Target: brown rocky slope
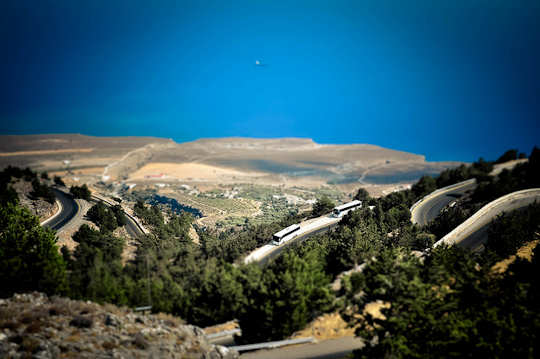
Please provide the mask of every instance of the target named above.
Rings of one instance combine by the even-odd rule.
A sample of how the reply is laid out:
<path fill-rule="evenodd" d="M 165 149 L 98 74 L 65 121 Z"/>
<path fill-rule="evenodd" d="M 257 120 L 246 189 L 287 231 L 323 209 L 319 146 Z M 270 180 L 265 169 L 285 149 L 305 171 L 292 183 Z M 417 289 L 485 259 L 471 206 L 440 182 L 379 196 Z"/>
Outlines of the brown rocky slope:
<path fill-rule="evenodd" d="M 7 358 L 198 358 L 221 359 L 238 358 L 238 353 L 221 346 L 209 344 L 200 328 L 190 325 L 182 324 L 178 318 L 165 314 L 151 315 L 136 314 L 132 310 L 111 305 L 104 305 L 58 297 L 48 297 L 44 294 L 35 292 L 26 294 L 16 294 L 8 299 L 0 299 L 0 358 Z"/>

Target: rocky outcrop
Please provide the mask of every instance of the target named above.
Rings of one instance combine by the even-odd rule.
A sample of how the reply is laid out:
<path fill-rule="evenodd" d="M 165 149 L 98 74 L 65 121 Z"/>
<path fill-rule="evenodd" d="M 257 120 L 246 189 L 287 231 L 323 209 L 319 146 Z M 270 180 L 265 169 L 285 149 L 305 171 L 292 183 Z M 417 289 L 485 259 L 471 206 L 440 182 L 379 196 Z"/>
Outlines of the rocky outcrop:
<path fill-rule="evenodd" d="M 17 192 L 19 200 L 21 205 L 29 209 L 31 213 L 39 217 L 40 221 L 42 221 L 52 216 L 58 209 L 57 203 L 50 203 L 46 202 L 43 198 L 34 198 L 30 195 L 33 189 L 30 181 L 26 181 L 22 179 L 18 179 L 20 180 L 13 181 L 12 184 L 13 189 Z M 49 180 L 44 182 L 48 185 Z"/>
<path fill-rule="evenodd" d="M 108 304 L 104 305 L 58 297 L 48 297 L 43 294 L 34 292 L 27 294 L 16 294 L 8 299 L 0 299 L 0 358 L 56 358 L 60 357 L 87 358 L 198 358 L 221 359 L 238 358 L 238 353 L 221 346 L 209 344 L 201 328 L 190 325 L 185 325 L 178 318 L 163 314 L 151 315 L 137 314 L 126 308 L 121 308 Z"/>

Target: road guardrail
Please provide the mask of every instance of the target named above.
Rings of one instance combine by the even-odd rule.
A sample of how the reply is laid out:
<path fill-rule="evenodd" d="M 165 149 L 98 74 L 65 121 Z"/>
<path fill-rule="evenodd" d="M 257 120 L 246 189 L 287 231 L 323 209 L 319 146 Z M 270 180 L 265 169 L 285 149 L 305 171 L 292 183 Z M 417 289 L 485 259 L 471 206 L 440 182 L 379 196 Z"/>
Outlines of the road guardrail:
<path fill-rule="evenodd" d="M 41 222 L 40 223 L 41 226 L 45 225 L 57 217 L 62 211 L 63 207 L 61 203 L 58 199 L 55 199 L 55 203 L 57 204 L 58 208 L 58 209 L 52 216 Z"/>
<path fill-rule="evenodd" d="M 297 344 L 313 343 L 317 341 L 312 337 L 308 337 L 306 338 L 302 338 L 287 340 L 269 342 L 252 344 L 251 344 L 228 347 L 239 352 L 245 351 L 249 351 L 261 349 L 272 349 L 284 346 Z"/>
<path fill-rule="evenodd" d="M 219 338 L 231 336 L 235 334 L 241 334 L 241 329 L 230 329 L 232 330 L 227 330 L 215 333 L 209 334 L 206 335 L 207 340 L 217 339 Z"/>

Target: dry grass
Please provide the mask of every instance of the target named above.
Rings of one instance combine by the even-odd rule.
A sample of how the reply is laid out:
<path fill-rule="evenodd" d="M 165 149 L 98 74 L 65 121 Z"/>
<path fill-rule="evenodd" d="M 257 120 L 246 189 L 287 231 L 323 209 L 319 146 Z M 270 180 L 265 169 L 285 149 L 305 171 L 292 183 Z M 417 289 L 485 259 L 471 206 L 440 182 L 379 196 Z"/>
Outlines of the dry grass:
<path fill-rule="evenodd" d="M 354 335 L 355 328 L 348 327 L 347 324 L 337 312 L 325 314 L 317 318 L 313 321 L 304 329 L 293 334 L 293 338 L 313 337 L 319 340 L 323 340 L 335 338 L 355 336 Z"/>
<path fill-rule="evenodd" d="M 356 327 L 350 327 L 337 312 L 325 314 L 317 318 L 313 321 L 304 329 L 293 334 L 292 338 L 313 337 L 318 340 L 322 340 L 345 337 L 350 337 L 355 335 Z M 387 302 L 378 301 L 366 304 L 361 314 L 356 315 L 360 318 L 362 318 L 369 314 L 374 318 L 382 320 L 386 319 L 381 310 L 385 308 L 390 308 L 391 304 Z"/>
<path fill-rule="evenodd" d="M 263 176 L 263 173 L 255 172 L 240 171 L 227 168 L 195 163 L 163 163 L 158 162 L 147 164 L 130 175 L 130 180 L 151 179 L 160 180 L 166 177 L 184 180 L 196 179 L 203 180 L 217 180 L 223 177 L 252 177 Z"/>
<path fill-rule="evenodd" d="M 239 324 L 238 322 L 233 320 L 228 322 L 204 328 L 203 329 L 206 334 L 211 334 L 220 332 L 228 330 L 238 329 L 239 328 Z"/>
<path fill-rule="evenodd" d="M 377 302 L 372 302 L 365 305 L 363 312 L 364 316 L 368 314 L 370 314 L 373 318 L 382 320 L 386 320 L 386 317 L 382 314 L 381 310 L 383 309 L 387 309 L 391 307 L 391 305 L 389 302 L 375 301 Z"/>
<path fill-rule="evenodd" d="M 497 263 L 491 267 L 491 272 L 494 274 L 501 274 L 505 272 L 511 264 L 515 261 L 517 257 L 531 261 L 532 259 L 533 251 L 540 242 L 540 240 L 535 240 L 530 242 L 529 242 L 524 245 L 520 248 L 518 250 L 516 254 L 509 257 Z"/>
<path fill-rule="evenodd" d="M 527 162 L 529 160 L 527 159 L 517 159 L 519 160 L 514 160 L 494 165 L 494 167 L 490 175 L 494 176 L 499 174 L 505 169 L 509 170 L 513 169 L 516 165 Z"/>
<path fill-rule="evenodd" d="M 173 327 L 177 327 L 186 323 L 181 319 L 168 313 L 159 312 L 153 316 L 161 320 L 167 325 Z"/>

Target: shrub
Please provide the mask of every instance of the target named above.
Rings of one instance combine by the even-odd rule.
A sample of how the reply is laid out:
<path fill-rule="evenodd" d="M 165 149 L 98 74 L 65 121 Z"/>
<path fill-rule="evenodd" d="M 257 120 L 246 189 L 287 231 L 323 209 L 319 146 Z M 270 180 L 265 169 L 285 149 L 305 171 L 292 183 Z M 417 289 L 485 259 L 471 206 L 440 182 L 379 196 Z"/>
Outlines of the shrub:
<path fill-rule="evenodd" d="M 85 200 L 90 201 L 91 197 L 91 193 L 86 184 L 81 185 L 83 186 L 73 186 L 70 188 L 70 192 L 73 196 L 75 198 L 80 198 Z"/>
<path fill-rule="evenodd" d="M 53 178 L 55 184 L 61 186 L 65 186 L 65 184 L 61 177 L 57 176 L 54 176 L 54 180 Z"/>
<path fill-rule="evenodd" d="M 0 207 L 0 297 L 7 297 L 17 292 L 24 292 L 36 290 L 49 294 L 62 293 L 66 288 L 66 280 L 65 265 L 56 245 L 56 239 L 53 231 L 40 226 L 38 218 L 30 213 L 28 209 L 20 207 L 13 203 L 9 203 Z"/>
<path fill-rule="evenodd" d="M 54 193 L 50 187 L 44 184 L 41 184 L 39 180 L 36 178 L 32 180 L 32 185 L 33 189 L 31 193 L 30 192 L 31 197 L 36 198 L 42 198 L 48 202 L 52 204 L 55 200 L 55 196 Z"/>
<path fill-rule="evenodd" d="M 109 232 L 112 231 L 118 227 L 118 223 L 116 213 L 101 202 L 99 202 L 90 208 L 87 213 L 87 217 L 94 223 L 103 231 Z"/>
<path fill-rule="evenodd" d="M 70 321 L 69 325 L 72 326 L 79 328 L 91 328 L 93 325 L 93 321 L 91 318 L 82 316 L 76 316 Z"/>
<path fill-rule="evenodd" d="M 502 155 L 495 161 L 495 164 L 498 164 L 514 160 L 516 160 L 518 156 L 518 150 L 516 149 L 511 149 L 507 151 Z"/>
<path fill-rule="evenodd" d="M 313 205 L 312 214 L 313 217 L 317 217 L 325 214 L 331 212 L 335 205 L 331 199 L 328 196 L 324 195 L 322 197 L 318 199 L 316 203 Z"/>

